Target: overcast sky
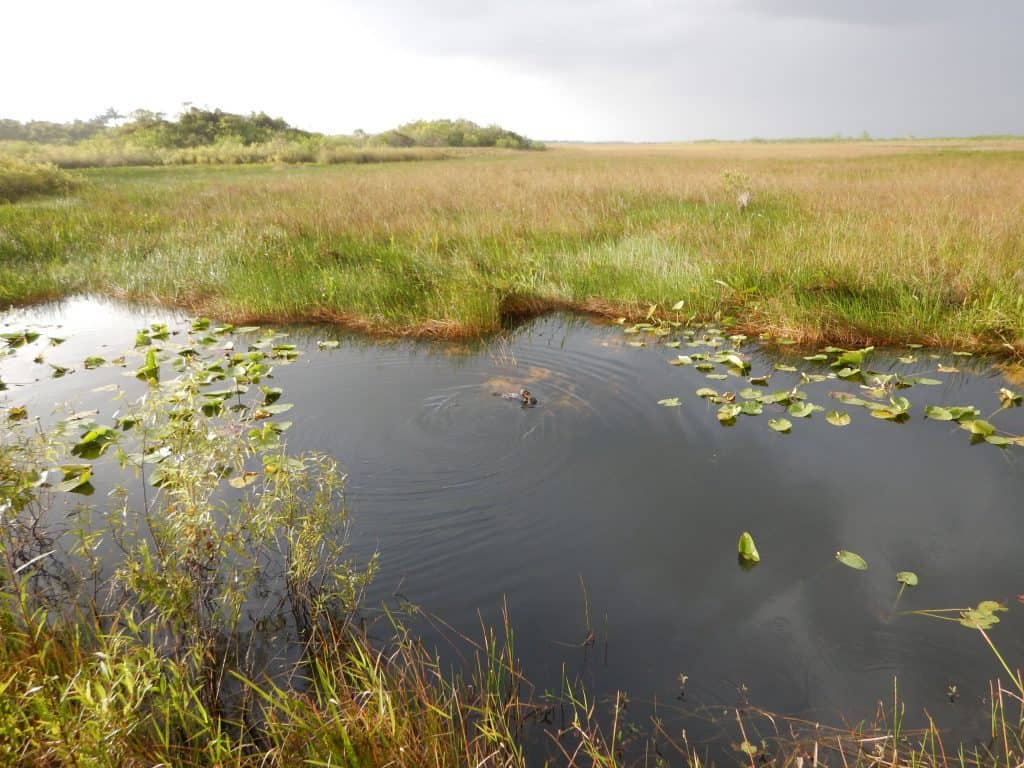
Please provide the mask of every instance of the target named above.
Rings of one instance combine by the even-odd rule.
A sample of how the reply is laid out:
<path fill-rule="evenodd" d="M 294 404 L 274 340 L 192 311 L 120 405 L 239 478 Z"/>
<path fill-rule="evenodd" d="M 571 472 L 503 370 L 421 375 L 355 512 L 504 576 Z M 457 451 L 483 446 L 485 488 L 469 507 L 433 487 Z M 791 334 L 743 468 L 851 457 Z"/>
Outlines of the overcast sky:
<path fill-rule="evenodd" d="M 98 114 L 111 105 L 124 112 L 140 107 L 176 114 L 185 102 L 239 112 L 265 111 L 305 128 L 324 132 L 379 131 L 416 118 L 459 117 L 501 125 L 539 139 L 638 141 L 843 135 L 922 136 L 1024 132 L 1024 0 L 632 0 L 292 0 L 288 2 L 197 0 L 4 0 L 0 14 L 0 118 L 64 120 Z"/>

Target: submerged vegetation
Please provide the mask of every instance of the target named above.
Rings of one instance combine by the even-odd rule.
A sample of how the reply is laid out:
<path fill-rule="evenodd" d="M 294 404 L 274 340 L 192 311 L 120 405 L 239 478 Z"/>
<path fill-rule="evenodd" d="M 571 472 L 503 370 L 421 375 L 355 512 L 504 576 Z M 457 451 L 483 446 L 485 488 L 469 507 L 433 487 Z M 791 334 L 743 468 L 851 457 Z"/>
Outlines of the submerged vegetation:
<path fill-rule="evenodd" d="M 1019 258 L 1024 249 L 1024 153 L 1016 141 L 629 147 L 557 147 L 543 153 L 496 153 L 445 162 L 381 166 L 104 169 L 81 172 L 87 183 L 61 206 L 31 201 L 0 207 L 0 306 L 87 291 L 162 302 L 237 320 L 314 320 L 338 322 L 381 333 L 449 336 L 489 334 L 514 318 L 562 307 L 641 321 L 652 303 L 664 308 L 684 299 L 683 319 L 707 319 L 746 333 L 854 348 L 876 343 L 918 343 L 1018 355 L 1024 348 L 1024 277 Z M 457 151 L 427 147 L 416 152 Z"/>

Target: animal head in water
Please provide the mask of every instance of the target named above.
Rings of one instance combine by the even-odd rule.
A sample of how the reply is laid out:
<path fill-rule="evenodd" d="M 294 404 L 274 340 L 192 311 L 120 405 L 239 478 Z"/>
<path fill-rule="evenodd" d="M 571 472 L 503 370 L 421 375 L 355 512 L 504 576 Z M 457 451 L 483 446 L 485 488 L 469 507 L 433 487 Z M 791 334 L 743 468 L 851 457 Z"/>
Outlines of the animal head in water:
<path fill-rule="evenodd" d="M 520 397 L 524 404 L 533 405 L 537 404 L 537 400 L 528 389 L 523 388 L 520 392 Z"/>

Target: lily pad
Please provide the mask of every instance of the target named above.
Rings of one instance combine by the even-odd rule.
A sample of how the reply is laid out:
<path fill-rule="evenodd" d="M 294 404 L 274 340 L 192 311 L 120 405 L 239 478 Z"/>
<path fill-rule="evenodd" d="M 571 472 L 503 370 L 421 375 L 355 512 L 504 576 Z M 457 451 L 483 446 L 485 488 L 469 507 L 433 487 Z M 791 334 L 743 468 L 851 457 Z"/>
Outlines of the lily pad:
<path fill-rule="evenodd" d="M 742 406 L 737 404 L 725 404 L 720 407 L 717 413 L 717 419 L 724 424 L 727 424 L 735 421 L 736 417 L 742 412 Z"/>
<path fill-rule="evenodd" d="M 340 346 L 340 342 L 336 340 L 322 340 L 317 342 L 317 347 L 322 350 L 336 349 Z"/>
<path fill-rule="evenodd" d="M 146 381 L 152 386 L 159 384 L 159 364 L 156 357 L 156 353 L 154 349 L 149 349 L 147 352 L 144 365 L 136 371 L 136 378 Z"/>
<path fill-rule="evenodd" d="M 738 553 L 741 559 L 755 563 L 760 562 L 760 556 L 750 533 L 744 530 L 739 539 L 738 546 Z"/>
<path fill-rule="evenodd" d="M 796 418 L 807 418 L 814 412 L 815 406 L 808 402 L 805 401 L 792 403 L 788 408 L 788 414 Z"/>
<path fill-rule="evenodd" d="M 763 412 L 763 407 L 761 403 L 756 400 L 746 400 L 740 405 L 741 411 L 743 414 L 752 416 L 761 415 Z"/>
<path fill-rule="evenodd" d="M 860 570 L 867 570 L 868 566 L 867 562 L 859 555 L 847 550 L 839 550 L 835 556 L 836 560 L 845 565 L 853 569 Z"/>
<path fill-rule="evenodd" d="M 774 418 L 768 420 L 768 426 L 775 431 L 783 433 L 788 433 L 792 428 L 792 423 L 788 420 L 784 418 Z"/>
<path fill-rule="evenodd" d="M 679 397 L 672 397 L 659 400 L 657 404 L 666 407 L 680 407 L 682 403 Z"/>
<path fill-rule="evenodd" d="M 851 422 L 851 418 L 849 414 L 833 410 L 828 412 L 825 417 L 827 422 L 833 426 L 842 427 L 849 425 Z"/>
<path fill-rule="evenodd" d="M 1021 405 L 1024 396 L 1013 391 L 1007 388 L 1001 388 L 998 393 L 1000 403 L 1002 408 L 1008 408 Z"/>
<path fill-rule="evenodd" d="M 901 571 L 896 574 L 896 578 L 899 583 L 906 586 L 915 587 L 918 585 L 918 577 L 915 572 L 905 571 Z"/>

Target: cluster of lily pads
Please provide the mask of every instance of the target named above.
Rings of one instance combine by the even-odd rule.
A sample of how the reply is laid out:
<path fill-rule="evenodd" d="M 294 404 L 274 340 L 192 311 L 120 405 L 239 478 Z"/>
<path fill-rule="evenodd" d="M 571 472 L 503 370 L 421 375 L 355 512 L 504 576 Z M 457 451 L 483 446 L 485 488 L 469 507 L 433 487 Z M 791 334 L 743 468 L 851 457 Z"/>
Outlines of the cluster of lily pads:
<path fill-rule="evenodd" d="M 700 387 L 694 392 L 697 396 L 717 405 L 716 419 L 724 426 L 734 425 L 741 416 L 759 417 L 768 410 L 776 413 L 766 422 L 775 432 L 790 433 L 794 425 L 793 419 L 804 419 L 823 411 L 826 422 L 835 427 L 845 427 L 853 421 L 849 411 L 826 408 L 809 400 L 804 386 L 829 381 L 840 381 L 859 385 L 860 395 L 850 391 L 831 391 L 828 397 L 846 406 L 863 408 L 875 419 L 902 422 L 910 418 L 911 401 L 897 392 L 913 387 L 942 385 L 941 380 L 922 374 L 907 375 L 871 370 L 868 364 L 874 346 L 851 350 L 830 346 L 802 357 L 805 362 L 818 365 L 818 370 L 803 370 L 784 362 L 775 363 L 773 371 L 753 373 L 749 357 L 743 354 L 742 348 L 748 337 L 742 334 L 728 335 L 716 328 L 692 329 L 680 322 L 655 318 L 652 311 L 645 322 L 627 325 L 624 318 L 618 320 L 633 347 L 657 346 L 672 350 L 687 349 L 667 361 L 671 366 L 695 368 L 710 381 L 737 381 L 733 389 L 720 389 L 710 386 Z M 976 440 L 1003 447 L 1011 445 L 1024 446 L 1024 436 L 1003 434 L 973 405 L 954 406 L 926 405 L 924 416 L 932 420 L 955 422 Z M 799 381 L 795 385 L 776 391 L 769 391 L 770 378 L 776 372 L 799 374 Z M 998 393 L 999 410 L 1022 405 L 1022 395 L 1003 387 Z M 917 363 L 922 345 L 909 343 L 907 354 L 896 357 L 899 363 L 909 365 Z M 683 404 L 679 396 L 660 399 L 657 405 L 677 408 Z M 937 362 L 937 373 L 959 373 L 958 367 Z M 776 338 L 775 343 L 785 345 L 795 342 Z M 932 359 L 942 360 L 939 354 L 925 353 Z M 965 352 L 953 352 L 955 356 L 971 356 Z"/>
<path fill-rule="evenodd" d="M 281 403 L 282 389 L 261 383 L 271 378 L 274 366 L 292 363 L 304 352 L 286 341 L 288 334 L 255 326 L 216 325 L 204 317 L 192 321 L 181 344 L 171 340 L 182 333 L 158 322 L 136 332 L 135 353 L 143 358 L 139 368 L 124 373 L 147 383 L 152 388 L 160 387 L 168 369 L 177 376 L 165 385 L 173 389 L 171 419 L 189 420 L 199 413 L 210 418 L 230 414 L 236 421 L 250 425 L 246 436 L 253 450 L 266 451 L 279 447 L 281 435 L 291 427 L 291 422 L 271 420 L 294 407 L 289 403 Z M 140 426 L 140 416 L 130 409 L 106 424 L 95 421 L 99 411 L 85 411 L 71 414 L 55 425 L 58 433 L 76 432 L 79 436 L 71 446 L 70 454 L 86 462 L 98 459 L 120 442 L 120 436 Z M 51 485 L 55 490 L 86 495 L 92 494 L 93 464 L 82 463 L 60 465 L 61 480 Z M 120 463 L 154 468 L 149 481 L 158 487 L 163 481 L 163 462 L 171 462 L 171 451 L 165 446 L 158 449 L 131 453 L 117 452 Z M 37 331 L 27 330 L 0 335 L 3 355 L 11 354 L 41 338 Z M 90 370 L 106 366 L 128 368 L 128 354 L 109 359 L 93 354 L 84 359 L 83 368 Z M 6 420 L 10 424 L 28 419 L 28 409 L 22 405 L 6 408 Z M 242 488 L 254 482 L 258 473 L 246 472 L 228 480 L 233 487 Z M 51 364 L 54 379 L 76 372 L 73 368 Z M 318 342 L 318 349 L 335 349 L 340 342 L 327 340 Z M 116 393 L 121 388 L 113 383 L 92 390 Z M 49 337 L 51 347 L 64 342 L 63 338 Z M 239 350 L 238 337 L 251 339 Z M 34 360 L 39 364 L 45 363 L 41 352 Z M 270 455 L 264 461 L 276 461 Z"/>

